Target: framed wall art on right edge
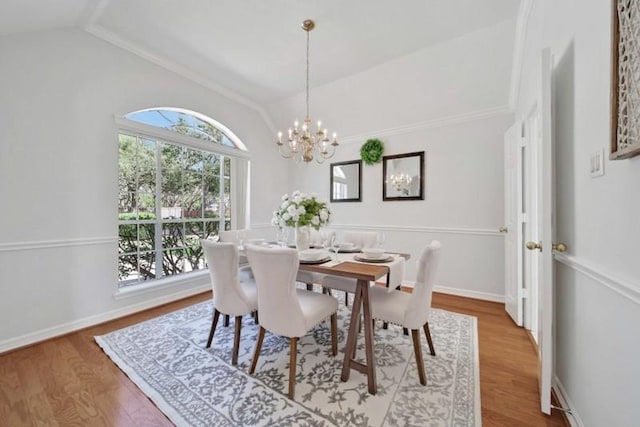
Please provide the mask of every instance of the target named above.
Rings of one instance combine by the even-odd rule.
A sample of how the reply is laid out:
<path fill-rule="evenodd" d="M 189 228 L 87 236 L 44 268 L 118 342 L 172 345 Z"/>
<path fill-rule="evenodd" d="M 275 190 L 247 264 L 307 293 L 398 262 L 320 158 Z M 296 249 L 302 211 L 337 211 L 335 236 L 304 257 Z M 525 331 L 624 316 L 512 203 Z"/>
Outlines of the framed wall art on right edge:
<path fill-rule="evenodd" d="M 610 159 L 614 160 L 629 158 L 640 154 L 640 48 L 640 7 L 637 0 L 612 0 L 612 39 L 611 50 L 612 54 L 611 93 L 611 144 Z"/>

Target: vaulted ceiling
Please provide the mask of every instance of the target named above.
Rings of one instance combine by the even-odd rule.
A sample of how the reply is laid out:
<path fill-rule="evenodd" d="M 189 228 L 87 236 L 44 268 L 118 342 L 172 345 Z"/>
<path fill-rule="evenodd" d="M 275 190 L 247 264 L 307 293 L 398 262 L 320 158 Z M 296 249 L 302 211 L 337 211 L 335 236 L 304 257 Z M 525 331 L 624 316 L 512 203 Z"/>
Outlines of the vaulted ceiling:
<path fill-rule="evenodd" d="M 308 17 L 316 22 L 316 29 L 311 32 L 311 87 L 318 86 L 362 71 L 391 60 L 516 17 L 521 0 L 403 0 L 399 3 L 383 0 L 140 0 L 3 0 L 0 4 L 0 36 L 4 35 L 69 27 L 80 27 L 99 37 L 181 72 L 226 88 L 261 106 L 294 95 L 304 90 L 305 34 L 299 24 Z"/>

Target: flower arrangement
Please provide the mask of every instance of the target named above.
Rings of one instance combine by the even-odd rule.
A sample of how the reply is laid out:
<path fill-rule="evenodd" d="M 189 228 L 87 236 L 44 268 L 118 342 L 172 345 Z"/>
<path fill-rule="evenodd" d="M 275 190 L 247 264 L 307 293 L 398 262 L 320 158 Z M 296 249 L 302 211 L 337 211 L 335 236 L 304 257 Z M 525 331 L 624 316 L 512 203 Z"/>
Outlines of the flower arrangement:
<path fill-rule="evenodd" d="M 326 203 L 317 199 L 315 195 L 308 195 L 299 191 L 294 191 L 291 195 L 285 194 L 282 198 L 282 203 L 278 209 L 273 212 L 272 225 L 282 227 L 310 226 L 317 230 L 321 227 L 328 224 L 330 220 L 330 212 Z"/>

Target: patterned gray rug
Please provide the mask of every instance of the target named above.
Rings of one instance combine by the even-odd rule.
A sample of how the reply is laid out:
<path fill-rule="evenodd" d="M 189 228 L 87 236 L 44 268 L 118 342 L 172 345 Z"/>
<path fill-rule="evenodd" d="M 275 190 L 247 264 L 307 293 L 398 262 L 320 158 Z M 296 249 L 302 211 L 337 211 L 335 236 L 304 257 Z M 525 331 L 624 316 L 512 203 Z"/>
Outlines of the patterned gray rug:
<path fill-rule="evenodd" d="M 349 382 L 340 382 L 340 376 L 351 310 L 342 303 L 338 312 L 339 352 L 335 358 L 330 355 L 330 335 L 328 322 L 320 324 L 299 341 L 295 402 L 287 399 L 289 350 L 288 339 L 266 333 L 255 376 L 248 375 L 258 328 L 249 316 L 244 317 L 238 367 L 231 366 L 231 350 L 233 342 L 233 320 L 227 329 L 219 322 L 212 348 L 205 349 L 212 316 L 212 302 L 208 301 L 95 338 L 104 351 L 129 378 L 178 426 L 481 426 L 477 332 L 476 318 L 440 310 L 433 310 L 430 325 L 437 356 L 430 356 L 424 335 L 421 336 L 428 385 L 424 387 L 419 384 L 411 337 L 403 335 L 402 329 L 391 325 L 387 331 L 378 325 L 375 330 L 378 394 L 370 395 L 367 391 L 366 376 L 352 370 Z M 358 356 L 364 358 L 364 339 L 360 336 Z M 344 296 L 336 295 L 339 301 L 344 301 Z"/>

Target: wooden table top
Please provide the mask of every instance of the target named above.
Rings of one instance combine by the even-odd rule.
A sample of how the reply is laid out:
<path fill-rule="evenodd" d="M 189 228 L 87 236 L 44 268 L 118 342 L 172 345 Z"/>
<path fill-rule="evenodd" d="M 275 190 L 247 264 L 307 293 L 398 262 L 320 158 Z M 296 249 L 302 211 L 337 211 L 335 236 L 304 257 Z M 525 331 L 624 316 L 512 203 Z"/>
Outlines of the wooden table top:
<path fill-rule="evenodd" d="M 332 266 L 326 266 L 322 264 L 317 265 L 309 264 L 300 264 L 299 269 L 302 270 L 353 278 L 370 281 L 374 281 L 387 274 L 389 270 L 386 265 L 380 265 L 360 263 L 345 261 Z"/>

